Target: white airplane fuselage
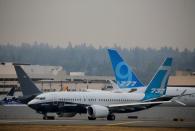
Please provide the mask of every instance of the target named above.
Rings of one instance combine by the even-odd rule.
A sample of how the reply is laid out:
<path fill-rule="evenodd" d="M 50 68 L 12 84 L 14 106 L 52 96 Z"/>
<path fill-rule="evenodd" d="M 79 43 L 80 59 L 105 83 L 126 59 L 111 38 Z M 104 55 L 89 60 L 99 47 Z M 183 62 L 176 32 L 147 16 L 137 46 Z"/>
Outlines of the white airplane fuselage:
<path fill-rule="evenodd" d="M 145 95 L 142 93 L 116 93 L 105 91 L 97 92 L 93 91 L 95 92 L 52 92 L 44 93 L 36 97 L 39 99 L 36 99 L 36 98 L 29 102 L 28 104 L 41 104 L 49 102 L 59 102 L 76 103 L 86 105 L 98 105 L 107 106 L 113 104 L 115 104 L 128 103 L 141 101 L 144 97 Z"/>
<path fill-rule="evenodd" d="M 145 102 L 145 95 L 142 93 L 115 93 L 107 91 L 102 91 L 100 92 L 55 92 L 43 93 L 39 95 L 28 103 L 28 107 L 29 106 L 38 112 L 42 114 L 53 113 L 61 114 L 66 113 L 70 113 L 74 114 L 79 113 L 87 113 L 92 117 L 96 118 L 109 116 L 109 114 L 116 113 L 128 113 L 142 110 L 153 107 L 153 106 L 168 102 L 168 103 L 172 101 L 167 100 L 163 101 L 161 100 Z M 89 109 L 93 111 L 93 113 L 88 113 Z"/>

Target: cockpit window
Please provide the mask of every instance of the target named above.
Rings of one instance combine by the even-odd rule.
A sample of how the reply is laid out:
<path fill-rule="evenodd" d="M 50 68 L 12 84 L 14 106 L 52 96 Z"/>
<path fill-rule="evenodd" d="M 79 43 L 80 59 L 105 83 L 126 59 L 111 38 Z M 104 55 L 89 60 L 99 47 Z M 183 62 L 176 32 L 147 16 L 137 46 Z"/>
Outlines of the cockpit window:
<path fill-rule="evenodd" d="M 35 99 L 41 100 L 45 100 L 45 97 L 36 97 Z"/>

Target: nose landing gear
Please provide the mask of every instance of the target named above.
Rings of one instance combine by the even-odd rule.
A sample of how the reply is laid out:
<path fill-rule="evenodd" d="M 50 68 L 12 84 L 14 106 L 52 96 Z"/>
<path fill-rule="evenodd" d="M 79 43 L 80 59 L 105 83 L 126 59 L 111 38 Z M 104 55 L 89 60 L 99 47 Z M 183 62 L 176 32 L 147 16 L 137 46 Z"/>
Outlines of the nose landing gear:
<path fill-rule="evenodd" d="M 43 113 L 43 120 L 55 120 L 55 116 L 47 116 L 46 112 L 44 115 Z"/>

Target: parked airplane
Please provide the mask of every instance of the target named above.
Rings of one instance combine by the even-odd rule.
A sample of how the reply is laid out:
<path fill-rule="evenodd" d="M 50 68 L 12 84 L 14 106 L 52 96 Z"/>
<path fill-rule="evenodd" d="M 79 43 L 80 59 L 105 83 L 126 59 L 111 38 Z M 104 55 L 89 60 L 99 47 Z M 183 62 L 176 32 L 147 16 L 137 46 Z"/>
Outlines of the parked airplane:
<path fill-rule="evenodd" d="M 39 90 L 39 89 L 33 82 L 29 77 L 26 72 L 22 69 L 20 65 L 14 65 L 18 79 L 19 83 L 20 83 L 20 87 L 23 94 L 23 96 L 21 97 L 16 98 L 22 103 L 26 104 L 33 99 L 38 95 L 42 94 L 43 92 Z M 63 114 L 58 114 L 59 117 L 70 117 L 73 115 L 69 113 L 65 113 Z"/>
<path fill-rule="evenodd" d="M 118 52 L 114 49 L 108 49 L 108 54 L 109 54 L 116 81 L 117 85 L 115 85 L 112 81 L 112 85 L 114 85 L 115 89 L 118 89 L 119 91 L 128 92 L 140 92 L 144 93 L 146 89 L 147 86 L 143 85 L 144 84 L 140 81 L 132 70 L 130 66 L 125 62 Z M 182 97 L 184 99 L 189 98 L 184 102 L 189 106 L 193 106 L 195 105 L 194 96 L 195 98 L 194 92 L 195 94 L 195 88 L 184 86 L 186 87 L 169 87 L 168 85 L 167 89 L 166 96 L 176 96 L 182 94 L 184 91 L 186 95 L 187 94 L 191 94 L 191 96 L 186 96 Z M 122 90 L 119 90 L 120 88 Z M 119 86 L 119 89 L 118 88 Z"/>
<path fill-rule="evenodd" d="M 15 91 L 15 87 L 12 87 L 5 97 L 5 98 L 0 101 L 0 105 L 5 105 L 3 106 L 8 105 L 19 104 L 20 103 L 14 95 Z"/>
<path fill-rule="evenodd" d="M 23 96 L 17 96 L 19 97 L 13 96 L 13 95 L 15 91 L 15 88 L 14 87 L 12 88 L 4 99 L 0 101 L 0 105 L 5 105 L 3 106 L 12 105 L 22 105 L 26 104 L 35 97 L 37 96 L 37 95 L 42 93 L 36 86 L 24 71 L 19 65 L 14 65 L 14 67 L 16 71 L 16 75 L 17 75 L 20 86 Z"/>
<path fill-rule="evenodd" d="M 94 120 L 101 117 L 107 117 L 107 120 L 115 120 L 115 116 L 114 113 L 122 113 L 133 112 L 143 110 L 164 103 L 170 103 L 172 97 L 168 97 L 164 96 L 166 92 L 167 82 L 170 73 L 170 69 L 172 64 L 172 58 L 167 58 L 163 64 L 159 68 L 157 72 L 151 81 L 148 85 L 144 93 L 116 93 L 103 91 L 101 92 L 53 92 L 43 93 L 37 96 L 32 100 L 28 104 L 28 106 L 35 110 L 39 113 L 43 114 L 43 119 L 48 119 L 47 113 L 56 113 L 59 115 L 67 114 L 68 112 L 72 117 L 78 113 L 88 113 L 88 120 Z"/>
<path fill-rule="evenodd" d="M 24 71 L 19 65 L 14 65 L 14 67 L 16 71 L 16 75 L 17 75 L 20 86 L 23 96 L 15 97 L 12 98 L 13 102 L 11 103 L 20 104 L 26 104 L 35 97 L 39 94 L 42 93 L 36 86 Z M 14 89 L 12 89 L 9 94 L 13 94 L 14 93 Z"/>

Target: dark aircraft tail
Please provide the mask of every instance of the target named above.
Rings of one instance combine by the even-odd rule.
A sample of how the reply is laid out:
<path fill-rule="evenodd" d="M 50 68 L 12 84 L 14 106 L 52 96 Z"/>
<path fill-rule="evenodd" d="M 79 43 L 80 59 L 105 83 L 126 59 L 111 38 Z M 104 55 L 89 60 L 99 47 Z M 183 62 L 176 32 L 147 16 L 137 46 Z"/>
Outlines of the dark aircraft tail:
<path fill-rule="evenodd" d="M 16 65 L 14 65 L 14 69 L 15 68 L 19 83 L 20 83 L 21 90 L 22 92 L 24 97 L 26 96 L 30 96 L 37 95 L 41 93 L 42 93 L 39 89 L 33 82 L 29 77 L 24 71 L 21 67 L 22 66 Z"/>
<path fill-rule="evenodd" d="M 7 92 L 7 96 L 13 96 L 15 92 L 15 87 L 12 87 L 8 93 Z"/>

